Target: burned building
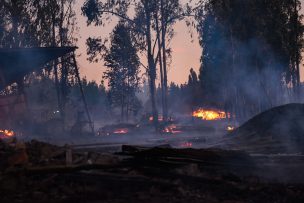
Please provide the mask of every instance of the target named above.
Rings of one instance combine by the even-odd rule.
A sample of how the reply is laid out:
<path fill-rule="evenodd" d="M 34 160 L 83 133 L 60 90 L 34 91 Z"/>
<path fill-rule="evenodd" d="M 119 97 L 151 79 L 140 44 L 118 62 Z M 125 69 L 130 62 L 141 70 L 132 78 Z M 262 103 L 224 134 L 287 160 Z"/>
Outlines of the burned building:
<path fill-rule="evenodd" d="M 7 95 L 3 94 L 0 97 L 0 122 L 1 128 L 11 128 L 18 123 L 23 122 L 23 120 L 27 120 L 27 105 L 26 103 L 27 99 L 26 95 L 24 91 L 24 85 L 23 81 L 25 76 L 35 71 L 45 68 L 47 64 L 65 55 L 73 53 L 76 49 L 76 47 L 39 47 L 35 48 L 22 48 L 0 49 L 0 89 L 1 91 L 13 84 L 17 84 L 17 93 Z"/>

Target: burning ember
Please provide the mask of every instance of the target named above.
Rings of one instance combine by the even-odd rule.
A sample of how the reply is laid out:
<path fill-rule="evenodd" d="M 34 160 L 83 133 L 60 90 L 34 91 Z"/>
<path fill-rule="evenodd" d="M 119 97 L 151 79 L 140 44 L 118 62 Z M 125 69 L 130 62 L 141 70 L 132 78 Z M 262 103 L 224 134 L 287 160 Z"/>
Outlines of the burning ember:
<path fill-rule="evenodd" d="M 162 116 L 158 116 L 158 121 L 161 122 L 163 121 L 163 117 Z M 150 116 L 149 119 L 150 122 L 153 122 L 153 116 Z"/>
<path fill-rule="evenodd" d="M 7 138 L 15 136 L 15 132 L 11 130 L 0 130 L 0 138 Z"/>
<path fill-rule="evenodd" d="M 140 126 L 136 124 L 120 123 L 119 124 L 111 125 L 107 125 L 97 130 L 97 135 L 99 136 L 103 136 L 118 135 L 127 134 L 131 133 L 136 132 L 139 127 Z"/>
<path fill-rule="evenodd" d="M 169 133 L 173 134 L 182 133 L 182 131 L 178 129 L 176 125 L 170 125 L 166 127 L 163 129 L 164 134 L 165 133 Z"/>
<path fill-rule="evenodd" d="M 194 111 L 192 115 L 197 118 L 201 118 L 203 120 L 219 120 L 227 118 L 229 118 L 229 114 L 227 115 L 224 111 L 214 110 L 206 110 L 201 108 L 199 109 L 195 111 Z"/>
<path fill-rule="evenodd" d="M 193 144 L 190 142 L 185 142 L 181 144 L 180 147 L 185 148 L 191 148 Z"/>
<path fill-rule="evenodd" d="M 228 126 L 227 129 L 227 131 L 232 131 L 236 128 L 232 126 Z"/>
<path fill-rule="evenodd" d="M 158 122 L 163 122 L 164 120 L 163 116 L 159 115 L 158 118 Z M 153 122 L 153 116 L 150 116 L 149 119 L 150 122 Z M 173 121 L 174 119 L 170 117 L 171 118 L 167 118 L 167 121 Z"/>
<path fill-rule="evenodd" d="M 130 131 L 126 128 L 121 128 L 123 129 L 117 129 L 112 133 L 117 134 L 126 134 Z"/>

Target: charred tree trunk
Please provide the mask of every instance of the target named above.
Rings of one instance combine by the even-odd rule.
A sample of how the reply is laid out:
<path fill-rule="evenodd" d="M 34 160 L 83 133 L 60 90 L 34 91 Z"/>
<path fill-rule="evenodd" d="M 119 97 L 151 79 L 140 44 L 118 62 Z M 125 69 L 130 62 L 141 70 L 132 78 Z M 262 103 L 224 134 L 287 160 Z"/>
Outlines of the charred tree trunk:
<path fill-rule="evenodd" d="M 234 83 L 232 89 L 233 87 L 233 95 L 234 101 L 232 101 L 233 114 L 235 115 L 235 123 L 238 118 L 239 118 L 238 109 L 239 107 L 240 109 L 238 102 L 238 88 L 236 83 L 237 79 L 236 77 L 235 62 L 235 49 L 233 36 L 233 32 L 230 24 L 230 38 L 231 48 L 232 72 L 232 76 L 234 79 Z"/>
<path fill-rule="evenodd" d="M 156 63 L 155 65 L 152 49 L 151 29 L 151 14 L 150 10 L 149 1 L 146 0 L 144 3 L 146 15 L 146 34 L 147 49 L 148 61 L 148 71 L 150 86 L 150 95 L 153 118 L 153 122 L 156 129 L 158 128 L 158 114 L 156 104 L 155 94 L 156 90 L 155 84 L 156 76 Z"/>
<path fill-rule="evenodd" d="M 129 97 L 127 97 L 126 108 L 126 121 L 129 122 L 129 104 L 130 100 L 129 102 Z"/>
<path fill-rule="evenodd" d="M 13 41 L 13 48 L 18 48 L 19 46 L 18 37 L 19 39 L 18 34 L 19 36 L 18 31 L 18 22 L 17 17 L 13 16 L 12 19 L 12 25 Z"/>
<path fill-rule="evenodd" d="M 162 40 L 163 62 L 164 80 L 164 114 L 163 119 L 166 120 L 168 119 L 168 103 L 167 99 L 168 95 L 168 87 L 167 70 L 167 64 L 166 47 L 166 31 L 167 27 L 164 16 L 165 12 L 164 11 L 164 2 L 165 1 L 161 0 L 161 14 L 162 36 Z"/>
<path fill-rule="evenodd" d="M 124 97 L 122 94 L 121 103 L 121 122 L 124 122 Z"/>
<path fill-rule="evenodd" d="M 298 15 L 297 4 L 297 0 L 294 0 L 294 27 L 295 43 L 294 50 L 295 58 L 295 62 L 296 80 L 296 98 L 299 99 L 300 95 L 300 67 L 299 63 L 300 61 L 300 57 L 298 51 L 299 51 L 298 46 L 299 43 L 298 38 Z"/>
<path fill-rule="evenodd" d="M 57 97 L 58 106 L 60 113 L 61 117 L 63 120 L 64 122 L 63 111 L 61 100 L 61 97 L 59 84 L 58 71 L 58 60 L 57 58 L 54 62 L 53 66 L 54 72 L 55 82 Z M 52 11 L 52 46 L 55 47 L 56 47 L 56 37 L 55 18 L 55 11 Z"/>
<path fill-rule="evenodd" d="M 152 108 L 153 120 L 154 125 L 157 129 L 158 125 L 158 114 L 156 106 L 155 92 L 156 88 L 155 86 L 156 72 L 155 68 L 156 70 L 155 64 L 153 58 L 154 57 L 149 56 L 149 72 L 150 92 L 150 96 Z"/>
<path fill-rule="evenodd" d="M 161 94 L 162 110 L 163 118 L 167 117 L 166 116 L 165 111 L 166 106 L 165 105 L 165 96 L 164 79 L 163 63 L 162 56 L 162 48 L 160 36 L 159 23 L 157 13 L 155 14 L 156 28 L 157 35 L 158 47 L 159 51 L 158 52 L 159 64 L 160 70 L 161 88 Z"/>
<path fill-rule="evenodd" d="M 127 76 L 127 83 L 126 98 L 126 114 L 125 118 L 126 116 L 126 120 L 128 123 L 129 119 L 129 114 L 130 98 L 130 83 L 129 76 Z"/>
<path fill-rule="evenodd" d="M 68 75 L 69 73 L 67 65 L 65 62 L 65 60 L 62 56 L 61 59 L 61 79 L 60 83 L 61 95 L 61 108 L 62 113 L 61 114 L 64 120 L 65 116 L 65 109 L 67 101 L 68 90 Z M 60 20 L 59 31 L 60 43 L 62 47 L 66 45 L 65 42 L 66 38 L 64 35 L 63 27 L 64 17 L 64 0 L 61 0 L 61 9 Z"/>

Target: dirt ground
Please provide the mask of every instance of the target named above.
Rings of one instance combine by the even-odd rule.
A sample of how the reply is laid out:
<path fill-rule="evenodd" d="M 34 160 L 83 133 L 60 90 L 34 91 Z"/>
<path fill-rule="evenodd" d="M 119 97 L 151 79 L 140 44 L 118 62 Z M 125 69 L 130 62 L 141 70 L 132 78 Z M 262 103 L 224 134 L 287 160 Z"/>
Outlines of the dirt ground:
<path fill-rule="evenodd" d="M 69 155 L 67 147 L 60 147 L 36 141 L 31 141 L 18 148 L 1 144 L 1 152 L 0 160 L 2 160 L 1 166 L 0 181 L 0 202 L 167 202 L 224 202 L 228 203 L 251 202 L 304 202 L 304 184 L 290 179 L 283 180 L 278 176 L 269 178 L 265 176 L 287 160 L 275 159 L 272 157 L 253 157 L 244 152 L 214 149 L 174 149 L 167 145 L 154 148 L 127 146 L 123 146 L 118 153 L 107 153 L 101 152 L 96 148 L 72 150 L 71 163 L 67 165 L 67 160 Z M 297 165 L 295 172 L 301 177 L 302 165 Z M 297 157 L 297 163 L 302 163 L 302 158 Z M 275 164 L 270 167 L 269 163 Z"/>

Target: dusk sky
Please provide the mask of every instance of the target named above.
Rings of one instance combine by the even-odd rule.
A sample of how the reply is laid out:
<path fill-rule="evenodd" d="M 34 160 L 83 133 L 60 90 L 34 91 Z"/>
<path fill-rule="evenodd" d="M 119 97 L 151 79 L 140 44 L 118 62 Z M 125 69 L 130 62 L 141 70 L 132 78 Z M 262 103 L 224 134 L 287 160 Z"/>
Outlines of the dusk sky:
<path fill-rule="evenodd" d="M 176 24 L 175 28 L 176 34 L 174 38 L 171 43 L 173 51 L 172 63 L 168 70 L 168 77 L 169 81 L 173 81 L 179 84 L 187 82 L 188 77 L 190 68 L 192 67 L 196 70 L 199 70 L 201 52 L 201 48 L 198 42 L 198 37 L 196 32 L 192 40 L 184 21 Z M 115 25 L 117 19 L 116 17 L 112 18 L 116 20 L 110 24 L 104 27 L 87 26 L 85 17 L 81 15 L 81 8 L 85 0 L 78 0 L 77 3 L 76 8 L 79 31 L 79 40 L 77 45 L 79 48 L 78 52 L 81 56 L 77 59 L 80 66 L 81 74 L 86 76 L 90 80 L 94 80 L 98 82 L 102 79 L 102 75 L 105 70 L 102 62 L 98 63 L 99 64 L 87 62 L 86 48 L 85 44 L 86 40 L 89 36 L 102 37 L 107 37 L 112 30 Z"/>
<path fill-rule="evenodd" d="M 175 26 L 175 30 L 176 34 L 174 38 L 171 43 L 171 47 L 173 51 L 172 56 L 172 62 L 168 70 L 168 76 L 169 82 L 173 81 L 179 84 L 185 83 L 188 79 L 189 71 L 191 67 L 198 72 L 200 65 L 200 59 L 202 50 L 198 42 L 198 34 L 195 32 L 193 38 L 190 37 L 189 30 L 185 24 L 185 22 L 178 22 Z M 76 8 L 77 18 L 79 30 L 78 36 L 79 40 L 77 46 L 79 47 L 78 54 L 79 55 L 78 60 L 79 65 L 82 76 L 86 76 L 88 80 L 94 80 L 98 82 L 102 79 L 102 76 L 105 69 L 103 62 L 95 63 L 90 63 L 87 61 L 86 48 L 85 42 L 88 37 L 107 37 L 111 32 L 117 21 L 117 17 L 113 17 L 113 21 L 108 25 L 104 27 L 96 27 L 92 25 L 88 27 L 86 23 L 86 18 L 81 15 L 81 8 L 85 0 L 78 0 L 76 4 Z M 301 77 L 303 81 L 303 68 L 301 65 Z M 185 0 L 181 1 L 184 2 L 188 2 Z"/>

